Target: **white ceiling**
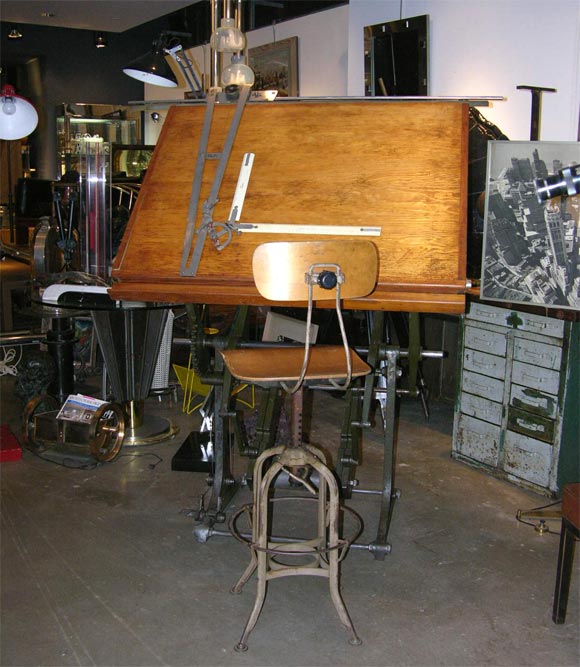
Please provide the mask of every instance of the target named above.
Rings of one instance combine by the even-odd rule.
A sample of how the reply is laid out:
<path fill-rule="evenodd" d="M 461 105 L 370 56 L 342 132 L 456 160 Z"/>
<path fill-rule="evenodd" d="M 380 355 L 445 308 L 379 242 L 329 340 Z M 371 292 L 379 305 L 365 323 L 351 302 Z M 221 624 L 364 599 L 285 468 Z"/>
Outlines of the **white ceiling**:
<path fill-rule="evenodd" d="M 11 23 L 94 30 L 119 33 L 178 10 L 194 3 L 198 0 L 0 0 L 0 20 Z"/>

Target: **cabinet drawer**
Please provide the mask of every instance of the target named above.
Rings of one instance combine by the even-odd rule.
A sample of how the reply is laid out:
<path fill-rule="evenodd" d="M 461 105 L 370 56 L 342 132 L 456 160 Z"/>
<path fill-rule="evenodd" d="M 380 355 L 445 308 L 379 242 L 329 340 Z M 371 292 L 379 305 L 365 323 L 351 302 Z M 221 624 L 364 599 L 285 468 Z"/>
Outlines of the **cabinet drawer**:
<path fill-rule="evenodd" d="M 547 418 L 520 410 L 516 408 L 510 408 L 508 412 L 507 428 L 517 432 L 543 441 L 552 444 L 554 435 L 554 422 Z"/>
<path fill-rule="evenodd" d="M 537 334 L 559 338 L 563 338 L 565 329 L 565 321 L 537 315 L 515 311 L 505 308 L 500 308 L 480 303 L 472 303 L 470 309 L 468 317 L 475 320 L 522 331 L 531 332 Z"/>
<path fill-rule="evenodd" d="M 552 447 L 545 443 L 511 431 L 507 431 L 504 444 L 504 470 L 515 476 L 548 489 L 552 462 Z"/>
<path fill-rule="evenodd" d="M 460 401 L 460 412 L 473 417 L 499 425 L 501 425 L 502 415 L 502 404 L 494 402 L 482 397 L 463 392 Z"/>
<path fill-rule="evenodd" d="M 478 350 L 500 356 L 505 357 L 506 353 L 507 343 L 506 338 L 504 334 L 477 327 L 466 325 L 464 337 L 464 347 Z"/>
<path fill-rule="evenodd" d="M 516 326 L 520 330 L 557 338 L 563 338 L 565 329 L 565 321 L 527 313 L 517 312 L 512 314 L 522 321 Z"/>
<path fill-rule="evenodd" d="M 514 383 L 533 388 L 546 393 L 556 395 L 558 394 L 560 377 L 558 372 L 514 360 L 512 371 L 512 380 Z"/>
<path fill-rule="evenodd" d="M 491 306 L 481 303 L 475 302 L 470 305 L 468 317 L 478 321 L 505 327 L 506 326 L 506 319 L 510 314 L 509 310 Z"/>
<path fill-rule="evenodd" d="M 466 348 L 464 351 L 464 369 L 475 372 L 487 376 L 501 379 L 505 378 L 506 358 Z"/>
<path fill-rule="evenodd" d="M 516 360 L 554 370 L 560 370 L 562 354 L 562 348 L 558 346 L 545 344 L 520 338 L 516 338 L 514 342 L 514 358 Z"/>
<path fill-rule="evenodd" d="M 532 388 L 520 386 L 515 384 L 511 386 L 510 399 L 510 405 L 547 418 L 555 419 L 557 414 L 558 405 L 556 396 L 542 392 Z"/>
<path fill-rule="evenodd" d="M 498 463 L 498 452 L 500 437 L 500 427 L 481 420 L 476 419 L 467 415 L 461 414 L 458 420 L 458 427 L 455 442 L 456 451 L 467 457 L 490 466 L 496 467 Z"/>
<path fill-rule="evenodd" d="M 497 402 L 503 402 L 504 384 L 503 380 L 487 377 L 464 369 L 463 376 L 462 389 L 467 392 L 481 396 Z"/>

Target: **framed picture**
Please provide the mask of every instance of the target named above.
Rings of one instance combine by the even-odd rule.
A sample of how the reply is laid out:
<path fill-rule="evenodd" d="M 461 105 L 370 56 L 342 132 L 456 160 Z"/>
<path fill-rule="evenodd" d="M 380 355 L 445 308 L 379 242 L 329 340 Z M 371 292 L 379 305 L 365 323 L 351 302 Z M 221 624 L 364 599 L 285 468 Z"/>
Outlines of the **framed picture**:
<path fill-rule="evenodd" d="M 515 141 L 491 141 L 488 150 L 481 293 L 481 298 L 506 302 L 580 310 L 580 194 L 568 195 L 563 187 L 564 196 L 554 196 L 541 203 L 538 198 L 536 181 L 548 178 L 557 182 L 566 182 L 561 170 L 580 163 L 580 142 Z"/>
<path fill-rule="evenodd" d="M 298 81 L 298 37 L 292 37 L 280 41 L 253 48 L 248 50 L 248 63 L 255 73 L 255 79 L 254 90 L 278 90 L 278 97 L 295 97 L 299 96 Z"/>

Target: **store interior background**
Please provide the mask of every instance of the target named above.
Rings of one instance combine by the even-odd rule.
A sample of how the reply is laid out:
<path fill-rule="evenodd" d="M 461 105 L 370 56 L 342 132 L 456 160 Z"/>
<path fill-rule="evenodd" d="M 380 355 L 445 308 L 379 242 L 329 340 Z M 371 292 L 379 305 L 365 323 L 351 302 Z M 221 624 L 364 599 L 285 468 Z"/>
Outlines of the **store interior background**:
<path fill-rule="evenodd" d="M 67 664 L 294 664 L 299 665 L 578 664 L 577 585 L 572 594 L 568 625 L 555 627 L 550 618 L 558 541 L 514 520 L 515 509 L 548 503 L 546 498 L 449 459 L 460 317 L 444 316 L 443 340 L 429 341 L 449 352 L 445 361 L 425 367 L 431 396 L 448 401 L 426 426 L 417 403 L 406 402 L 400 469 L 404 495 L 394 525 L 396 548 L 385 564 L 357 552 L 345 562 L 344 586 L 355 615 L 364 629 L 365 644 L 360 658 L 343 647 L 341 630 L 328 610 L 318 613 L 323 596 L 314 597 L 310 616 L 302 612 L 308 588 L 282 589 L 284 611 L 265 615 L 247 660 L 230 652 L 251 598 L 232 600 L 227 590 L 245 563 L 246 551 L 232 542 L 197 545 L 191 536 L 191 519 L 181 514 L 203 486 L 202 475 L 186 481 L 169 469 L 170 457 L 158 447 L 165 462 L 152 472 L 144 459 L 123 459 L 123 466 L 105 466 L 78 481 L 68 469 L 4 466 L 10 521 L 2 528 L 19 539 L 5 540 L 5 664 Z M 334 8 L 247 32 L 248 48 L 298 36 L 299 96 L 362 96 L 364 92 L 364 26 L 425 14 L 429 15 L 429 89 L 432 96 L 504 96 L 480 111 L 512 140 L 529 140 L 531 93 L 516 86 L 546 86 L 558 90 L 543 96 L 540 140 L 580 141 L 580 0 L 359 0 L 351 0 Z M 156 144 L 171 100 L 183 100 L 186 87 L 167 89 L 140 83 L 124 75 L 121 67 L 146 52 L 162 30 L 188 30 L 179 11 L 119 33 L 107 32 L 108 47 L 95 49 L 93 30 L 21 24 L 22 40 L 10 40 L 0 4 L 0 54 L 4 77 L 15 72 L 17 92 L 30 99 L 39 111 L 39 125 L 29 140 L 35 177 L 52 180 L 58 177 L 56 116 L 63 102 L 122 105 L 142 101 L 142 143 Z M 209 46 L 187 50 L 203 70 L 209 71 Z M 172 406 L 184 434 L 191 428 L 191 419 Z M 322 412 L 321 434 L 331 430 L 333 415 Z M 21 409 L 14 396 L 2 396 L 3 406 Z M 164 414 L 170 401 L 166 397 L 152 408 Z M 371 462 L 379 448 L 369 448 Z"/>
<path fill-rule="evenodd" d="M 577 0 L 553 0 L 547 9 L 543 0 L 478 0 L 466 2 L 453 0 L 351 0 L 345 5 L 247 32 L 248 48 L 298 36 L 299 96 L 364 96 L 364 59 L 363 26 L 425 14 L 429 15 L 429 88 L 431 96 L 501 96 L 506 99 L 481 111 L 512 140 L 527 140 L 530 134 L 530 91 L 517 90 L 518 85 L 544 86 L 557 89 L 557 93 L 543 94 L 541 140 L 566 141 L 578 139 L 580 98 L 580 13 Z M 107 33 L 108 47 L 95 49 L 92 31 L 23 24 L 24 39 L 14 41 L 7 38 L 9 23 L 2 23 L 1 38 L 2 66 L 7 70 L 20 67 L 20 80 L 12 83 L 39 108 L 39 126 L 30 140 L 33 165 L 39 178 L 54 179 L 57 175 L 55 114 L 59 103 L 76 102 L 124 105 L 131 101 L 182 99 L 187 88 L 166 89 L 141 83 L 122 74 L 122 67 L 147 51 L 162 29 L 183 30 L 180 11 L 120 33 Z M 160 113 L 159 122 L 155 123 L 144 113 L 144 144 L 155 144 L 166 114 Z M 187 52 L 208 72 L 209 46 L 196 46 Z"/>

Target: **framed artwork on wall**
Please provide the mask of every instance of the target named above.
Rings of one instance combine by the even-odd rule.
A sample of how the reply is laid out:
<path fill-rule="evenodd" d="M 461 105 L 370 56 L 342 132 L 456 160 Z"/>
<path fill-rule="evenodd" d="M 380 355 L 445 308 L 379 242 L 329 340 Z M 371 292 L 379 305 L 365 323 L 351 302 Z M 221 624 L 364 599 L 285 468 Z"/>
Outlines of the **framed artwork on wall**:
<path fill-rule="evenodd" d="M 298 75 L 298 37 L 292 37 L 283 40 L 253 48 L 248 50 L 248 63 L 255 73 L 255 83 L 252 90 L 268 90 L 277 89 L 279 97 L 295 97 L 299 96 Z"/>
<path fill-rule="evenodd" d="M 491 141 L 488 150 L 482 267 L 481 298 L 485 299 L 558 308 L 580 309 L 580 194 L 567 195 L 563 185 L 564 196 L 552 196 L 541 202 L 537 192 L 545 179 L 566 181 L 565 173 L 569 167 L 580 164 L 580 142 L 512 141 Z M 556 187 L 553 194 L 560 194 Z"/>

